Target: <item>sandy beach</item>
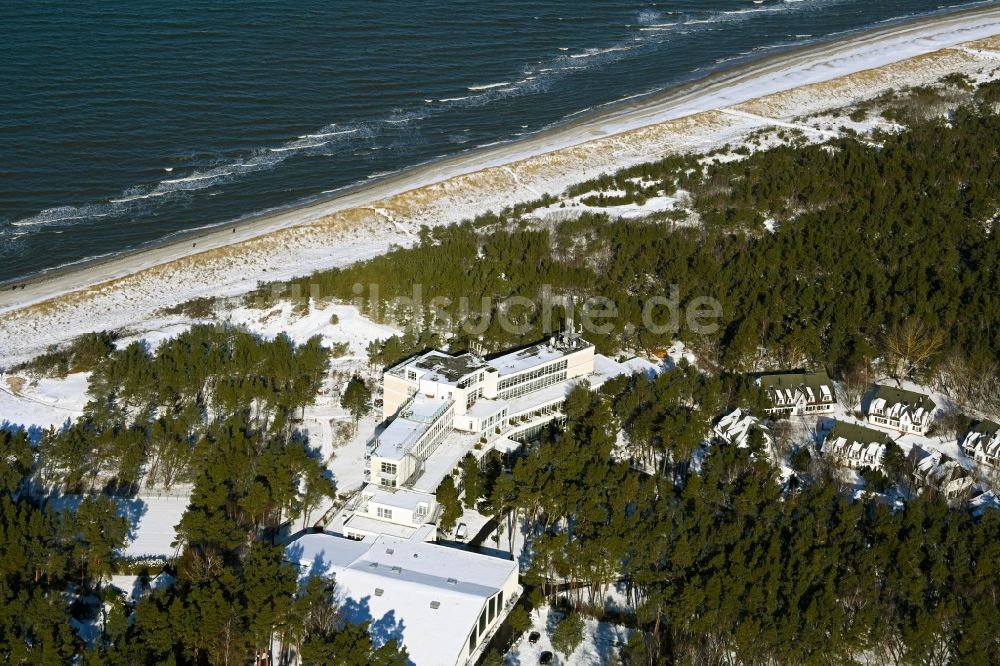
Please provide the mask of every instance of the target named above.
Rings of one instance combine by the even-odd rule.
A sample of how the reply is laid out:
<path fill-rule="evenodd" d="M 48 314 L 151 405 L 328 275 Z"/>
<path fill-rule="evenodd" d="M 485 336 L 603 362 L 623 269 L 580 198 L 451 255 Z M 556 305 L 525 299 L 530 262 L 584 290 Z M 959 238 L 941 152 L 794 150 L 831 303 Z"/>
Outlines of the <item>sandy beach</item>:
<path fill-rule="evenodd" d="M 567 186 L 609 171 L 676 153 L 709 150 L 763 128 L 778 126 L 818 131 L 795 120 L 802 116 L 856 103 L 890 89 L 933 82 L 951 71 L 990 76 L 1000 62 L 1000 7 L 988 7 L 896 25 L 764 59 L 661 94 L 620 103 L 551 130 L 417 167 L 387 178 L 355 186 L 322 201 L 184 237 L 174 242 L 28 279 L 22 289 L 0 291 L 0 366 L 29 358 L 46 347 L 92 330 L 136 327 L 155 318 L 159 310 L 203 295 L 223 296 L 244 293 L 259 282 L 279 280 L 375 256 L 393 245 L 411 245 L 421 225 L 449 224 L 492 210 L 562 192 Z"/>

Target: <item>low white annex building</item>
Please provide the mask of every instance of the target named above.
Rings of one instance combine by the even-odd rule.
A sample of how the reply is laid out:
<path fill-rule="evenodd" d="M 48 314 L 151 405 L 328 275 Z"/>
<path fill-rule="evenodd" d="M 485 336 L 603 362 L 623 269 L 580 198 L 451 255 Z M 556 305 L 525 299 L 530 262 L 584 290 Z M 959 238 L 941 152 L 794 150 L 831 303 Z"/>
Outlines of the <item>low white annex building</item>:
<path fill-rule="evenodd" d="M 428 493 L 404 489 L 387 490 L 374 484 L 366 484 L 351 507 L 351 514 L 344 522 L 344 535 L 352 539 L 362 539 L 367 536 L 375 536 L 386 534 L 407 539 L 419 537 L 425 540 L 430 540 L 436 537 L 436 529 L 420 530 L 424 526 L 431 525 L 436 521 L 439 513 L 439 506 L 434 495 Z"/>
<path fill-rule="evenodd" d="M 794 416 L 826 414 L 831 413 L 835 410 L 836 397 L 834 386 L 825 371 L 814 373 L 782 373 L 763 375 L 758 378 L 758 383 L 769 399 L 769 405 L 765 408 L 766 414 Z"/>
<path fill-rule="evenodd" d="M 876 427 L 906 433 L 924 435 L 932 423 L 935 404 L 926 394 L 880 385 L 876 385 L 869 399 L 865 412 L 868 422 Z"/>
<path fill-rule="evenodd" d="M 853 469 L 860 469 L 867 467 L 880 470 L 887 447 L 894 441 L 885 433 L 863 426 L 835 420 L 832 427 L 825 435 L 819 451 L 835 464 Z"/>
<path fill-rule="evenodd" d="M 304 535 L 288 545 L 286 553 L 305 575 L 333 575 L 339 605 L 347 621 L 370 622 L 370 632 L 377 646 L 393 638 L 399 639 L 406 648 L 411 662 L 420 665 L 462 666 L 475 662 L 497 626 L 510 611 L 521 592 L 516 561 L 489 556 L 442 545 L 384 535 L 359 541 L 325 533 Z"/>

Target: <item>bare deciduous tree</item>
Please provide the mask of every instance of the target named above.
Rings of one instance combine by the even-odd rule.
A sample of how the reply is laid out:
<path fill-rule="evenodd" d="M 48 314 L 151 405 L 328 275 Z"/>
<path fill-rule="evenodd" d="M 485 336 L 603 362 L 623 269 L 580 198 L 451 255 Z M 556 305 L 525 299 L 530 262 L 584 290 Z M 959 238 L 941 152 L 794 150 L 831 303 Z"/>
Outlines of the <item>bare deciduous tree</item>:
<path fill-rule="evenodd" d="M 963 411 L 971 407 L 973 411 L 979 411 L 995 417 L 1000 415 L 1000 378 L 996 361 L 991 360 L 977 363 L 970 361 L 962 351 L 957 350 L 948 355 L 942 364 L 938 377 L 938 383 L 941 389 L 949 395 L 958 410 Z"/>
<path fill-rule="evenodd" d="M 839 393 L 838 397 L 841 404 L 849 413 L 855 410 L 871 384 L 868 369 L 864 366 L 859 366 L 847 372 L 839 388 Z"/>
<path fill-rule="evenodd" d="M 901 325 L 894 326 L 884 338 L 885 354 L 892 376 L 896 378 L 910 378 L 925 367 L 929 360 L 940 351 L 943 345 L 943 335 L 938 331 L 933 330 L 918 319 L 910 319 Z"/>

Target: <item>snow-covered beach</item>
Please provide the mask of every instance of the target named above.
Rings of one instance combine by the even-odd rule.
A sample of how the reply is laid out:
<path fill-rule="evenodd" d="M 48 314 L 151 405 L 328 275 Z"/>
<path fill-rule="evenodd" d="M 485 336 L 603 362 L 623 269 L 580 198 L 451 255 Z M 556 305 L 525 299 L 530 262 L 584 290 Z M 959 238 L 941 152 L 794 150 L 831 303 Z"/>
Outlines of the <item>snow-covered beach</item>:
<path fill-rule="evenodd" d="M 224 296 L 244 293 L 262 281 L 276 281 L 382 254 L 392 245 L 411 245 L 420 226 L 452 223 L 492 210 L 562 192 L 567 186 L 616 169 L 673 154 L 711 150 L 765 127 L 794 125 L 797 117 L 856 103 L 890 89 L 930 83 L 953 71 L 980 76 L 1000 65 L 1000 7 L 987 7 L 893 26 L 782 54 L 653 97 L 630 100 L 545 132 L 426 165 L 347 190 L 324 201 L 190 237 L 157 247 L 29 280 L 24 288 L 0 291 L 0 367 L 26 360 L 53 344 L 96 329 L 147 329 L 159 310 L 202 296 Z"/>

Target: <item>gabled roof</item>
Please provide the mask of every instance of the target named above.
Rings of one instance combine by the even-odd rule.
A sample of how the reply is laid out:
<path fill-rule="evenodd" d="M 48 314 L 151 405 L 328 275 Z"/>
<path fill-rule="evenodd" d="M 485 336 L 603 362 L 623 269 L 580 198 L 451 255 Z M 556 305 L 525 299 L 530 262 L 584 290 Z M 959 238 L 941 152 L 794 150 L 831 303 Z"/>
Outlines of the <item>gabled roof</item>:
<path fill-rule="evenodd" d="M 975 451 L 993 457 L 1000 455 L 1000 425 L 990 420 L 982 420 L 965 435 L 962 445 L 966 450 Z"/>
<path fill-rule="evenodd" d="M 951 457 L 938 451 L 928 451 L 915 444 L 910 451 L 909 457 L 915 465 L 915 470 L 927 481 L 943 489 L 945 485 L 959 479 L 965 478 L 970 476 L 969 472 Z"/>
<path fill-rule="evenodd" d="M 873 443 L 887 445 L 895 441 L 886 433 L 870 428 L 856 424 L 835 420 L 833 426 L 827 433 L 825 437 L 825 441 L 834 441 L 835 439 L 842 438 L 848 442 L 856 443 L 869 444 Z"/>
<path fill-rule="evenodd" d="M 744 447 L 748 444 L 750 432 L 755 428 L 759 429 L 764 437 L 765 441 L 770 442 L 770 436 L 766 427 L 762 426 L 757 418 L 739 408 L 737 408 L 728 414 L 722 417 L 716 425 L 714 431 L 718 436 L 739 446 Z"/>
<path fill-rule="evenodd" d="M 992 491 L 988 491 L 972 499 L 969 503 L 969 507 L 973 514 L 978 517 L 988 510 L 995 510 L 1000 511 L 1000 498 Z"/>
<path fill-rule="evenodd" d="M 802 391 L 810 402 L 822 399 L 825 387 L 829 394 L 831 399 L 835 399 L 835 389 L 825 370 L 812 373 L 798 372 L 765 374 L 758 377 L 758 382 L 761 389 L 774 392 Z"/>
<path fill-rule="evenodd" d="M 987 419 L 983 419 L 976 424 L 971 430 L 971 432 L 981 433 L 990 437 L 1000 433 L 1000 424 Z"/>
<path fill-rule="evenodd" d="M 890 407 L 894 405 L 904 405 L 909 407 L 914 411 L 921 409 L 929 413 L 935 409 L 936 405 L 928 395 L 913 391 L 881 385 L 876 385 L 872 397 L 872 403 L 880 399 L 885 401 L 886 405 Z"/>

